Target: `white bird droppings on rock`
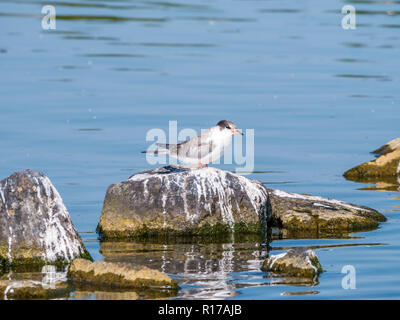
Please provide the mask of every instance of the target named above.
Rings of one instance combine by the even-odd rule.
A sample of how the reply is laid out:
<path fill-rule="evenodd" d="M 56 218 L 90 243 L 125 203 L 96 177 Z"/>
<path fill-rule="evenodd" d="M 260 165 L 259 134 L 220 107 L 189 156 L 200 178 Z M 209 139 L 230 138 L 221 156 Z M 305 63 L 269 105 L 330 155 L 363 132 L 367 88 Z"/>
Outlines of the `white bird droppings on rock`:
<path fill-rule="evenodd" d="M 42 174 L 31 170 L 25 170 L 14 174 L 0 183 L 0 190 L 2 202 L 0 209 L 0 254 L 5 251 L 1 247 L 7 241 L 7 257 L 1 257 L 12 262 L 16 256 L 32 261 L 54 262 L 58 261 L 67 262 L 86 253 L 82 240 L 72 224 L 69 214 L 58 192 L 49 179 Z M 17 263 L 24 263 L 22 260 Z"/>
<path fill-rule="evenodd" d="M 107 230 L 118 233 L 118 229 L 124 230 L 128 229 L 132 232 L 141 228 L 169 228 L 181 232 L 208 224 L 212 226 L 219 224 L 227 226 L 233 231 L 236 223 L 249 223 L 258 224 L 261 218 L 265 223 L 269 218 L 266 208 L 268 193 L 264 186 L 260 183 L 232 173 L 215 168 L 190 169 L 178 166 L 169 166 L 133 175 L 126 181 L 111 186 L 107 192 L 99 227 L 103 233 Z M 113 206 L 118 203 L 118 216 L 114 216 L 115 210 Z M 150 196 L 143 195 L 144 184 Z M 116 219 L 120 219 L 119 223 Z"/>

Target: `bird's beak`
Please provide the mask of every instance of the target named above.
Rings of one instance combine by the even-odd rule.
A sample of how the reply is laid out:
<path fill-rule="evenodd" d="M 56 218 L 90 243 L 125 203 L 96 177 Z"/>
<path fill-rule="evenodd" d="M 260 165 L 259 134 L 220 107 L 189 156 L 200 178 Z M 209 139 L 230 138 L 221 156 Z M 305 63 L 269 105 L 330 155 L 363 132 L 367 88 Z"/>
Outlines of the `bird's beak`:
<path fill-rule="evenodd" d="M 232 130 L 232 134 L 238 134 L 243 136 L 244 134 L 241 132 L 236 128 Z"/>

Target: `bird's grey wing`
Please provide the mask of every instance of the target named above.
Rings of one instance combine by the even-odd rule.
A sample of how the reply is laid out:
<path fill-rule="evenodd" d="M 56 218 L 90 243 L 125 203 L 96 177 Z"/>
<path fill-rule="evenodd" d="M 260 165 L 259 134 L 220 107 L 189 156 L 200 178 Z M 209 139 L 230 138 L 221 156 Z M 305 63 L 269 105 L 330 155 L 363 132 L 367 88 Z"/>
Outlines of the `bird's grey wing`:
<path fill-rule="evenodd" d="M 210 129 L 203 131 L 203 133 L 183 142 L 176 144 L 170 144 L 156 143 L 156 145 L 169 150 L 169 154 L 175 154 L 180 157 L 197 158 L 199 159 L 210 153 L 214 151 L 215 145 L 212 144 L 212 140 L 210 138 Z"/>
<path fill-rule="evenodd" d="M 156 145 L 170 151 L 168 152 L 173 154 L 178 152 L 177 151 L 180 147 L 180 145 L 186 142 L 188 141 L 186 141 L 181 143 L 175 144 L 168 144 L 160 143 L 156 143 Z"/>
<path fill-rule="evenodd" d="M 212 144 L 212 140 L 202 134 L 197 136 L 196 136 L 191 139 L 181 143 L 177 145 L 176 151 L 179 157 L 195 158 L 200 159 L 212 152 L 216 146 Z"/>

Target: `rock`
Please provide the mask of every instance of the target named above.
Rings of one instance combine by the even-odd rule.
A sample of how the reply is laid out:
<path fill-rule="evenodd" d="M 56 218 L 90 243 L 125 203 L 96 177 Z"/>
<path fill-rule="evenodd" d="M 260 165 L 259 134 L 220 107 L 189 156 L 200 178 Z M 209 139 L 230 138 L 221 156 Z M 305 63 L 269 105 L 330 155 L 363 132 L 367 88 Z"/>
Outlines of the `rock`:
<path fill-rule="evenodd" d="M 386 154 L 387 154 L 400 149 L 400 138 L 398 138 L 393 140 L 392 140 L 383 146 L 379 148 L 376 150 L 372 151 L 373 154 L 380 155 L 380 156 Z"/>
<path fill-rule="evenodd" d="M 377 227 L 379 222 L 386 221 L 385 217 L 375 210 L 367 207 L 352 204 L 337 200 L 330 199 L 317 196 L 304 195 L 269 189 L 269 193 L 272 211 L 272 222 L 274 226 L 296 234 L 306 233 L 321 234 L 330 234 L 372 229 Z"/>
<path fill-rule="evenodd" d="M 98 261 L 94 263 L 85 259 L 75 259 L 70 266 L 68 273 L 68 277 L 75 285 L 84 284 L 88 284 L 93 286 L 97 286 L 101 288 L 107 287 L 122 288 L 150 288 L 177 289 L 178 286 L 173 279 L 159 271 L 145 267 L 136 266 L 126 263 L 115 263 Z"/>
<path fill-rule="evenodd" d="M 345 172 L 344 175 L 345 179 L 361 182 L 372 182 L 383 181 L 391 183 L 396 183 L 400 184 L 400 138 L 388 142 L 389 143 L 372 152 L 380 156 L 376 159 L 359 165 Z"/>
<path fill-rule="evenodd" d="M 302 291 L 288 292 L 284 292 L 280 294 L 283 296 L 295 296 L 302 295 L 300 296 L 307 295 L 315 295 L 321 293 L 318 291 L 314 290 L 311 290 L 307 291 Z"/>
<path fill-rule="evenodd" d="M 7 300 L 13 299 L 13 300 L 48 299 L 60 298 L 62 297 L 67 298 L 71 290 L 66 283 L 60 284 L 53 288 L 48 288 L 44 287 L 39 283 L 29 280 L 18 281 L 2 280 L 0 283 L 0 299 Z"/>
<path fill-rule="evenodd" d="M 315 234 L 339 234 L 376 228 L 381 221 L 386 221 L 385 217 L 373 209 L 323 197 L 296 194 L 267 188 L 259 182 L 228 172 L 214 168 L 200 169 L 190 169 L 174 166 L 170 166 L 132 175 L 127 181 L 112 185 L 108 188 L 101 217 L 97 230 L 103 239 L 124 239 L 138 236 L 183 235 L 222 235 L 233 231 L 237 234 L 254 233 L 258 234 L 270 227 L 278 227 L 285 232 Z"/>
<path fill-rule="evenodd" d="M 72 287 L 67 283 L 66 272 L 65 270 L 61 271 L 57 271 L 55 266 L 47 265 L 42 267 L 41 272 L 23 273 L 10 273 L 0 278 L 0 299 L 8 300 L 11 299 L 44 299 L 63 298 L 67 298 L 72 290 Z"/>
<path fill-rule="evenodd" d="M 63 264 L 71 262 L 75 257 L 83 257 L 90 258 L 79 235 L 72 224 L 69 214 L 59 194 L 48 178 L 41 173 L 30 170 L 25 170 L 14 174 L 0 182 L 0 272 L 11 267 L 15 269 L 22 266 L 50 264 Z"/>
<path fill-rule="evenodd" d="M 124 291 L 113 290 L 103 291 L 94 289 L 86 291 L 80 290 L 74 291 L 73 299 L 82 300 L 162 300 L 171 298 L 176 296 L 177 292 L 174 290 L 145 290 L 141 289 L 140 291 L 130 291 L 122 290 Z"/>
<path fill-rule="evenodd" d="M 111 185 L 107 191 L 99 224 L 97 230 L 103 239 L 112 238 L 126 238 L 143 235 L 200 235 L 221 234 L 233 231 L 245 233 L 260 232 L 263 224 L 267 224 L 270 214 L 268 207 L 268 195 L 264 186 L 259 181 L 253 181 L 241 176 L 215 168 L 191 169 L 175 166 L 168 166 L 133 175 L 126 181 Z"/>
<path fill-rule="evenodd" d="M 296 277 L 305 278 L 312 278 L 316 276 L 323 271 L 323 270 L 317 256 L 313 250 L 305 248 L 300 247 L 298 248 L 291 249 L 284 253 L 276 255 L 272 255 L 263 262 L 261 269 L 264 271 L 272 272 L 274 274 Z"/>
<path fill-rule="evenodd" d="M 94 290 L 96 291 L 78 291 L 74 292 L 73 298 L 75 299 L 82 300 L 140 300 L 141 298 L 138 293 L 130 291 L 121 291 L 123 292 L 115 291 L 100 291 Z"/>

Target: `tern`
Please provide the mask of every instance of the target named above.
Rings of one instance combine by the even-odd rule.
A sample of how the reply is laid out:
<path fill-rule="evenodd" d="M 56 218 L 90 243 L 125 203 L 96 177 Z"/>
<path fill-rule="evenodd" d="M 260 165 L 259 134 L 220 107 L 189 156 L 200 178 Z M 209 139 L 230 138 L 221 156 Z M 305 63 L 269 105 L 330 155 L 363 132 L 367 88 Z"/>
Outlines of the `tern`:
<path fill-rule="evenodd" d="M 236 134 L 243 135 L 243 133 L 239 131 L 233 122 L 225 120 L 220 120 L 217 125 L 205 130 L 203 133 L 183 142 L 176 144 L 165 144 L 157 143 L 155 144 L 163 149 L 143 151 L 141 153 L 162 154 L 167 154 L 172 157 L 176 158 L 184 163 L 193 165 L 194 164 L 198 164 L 201 169 L 204 164 L 208 168 L 208 164 L 220 158 L 223 154 L 225 149 L 231 144 L 232 136 Z"/>

